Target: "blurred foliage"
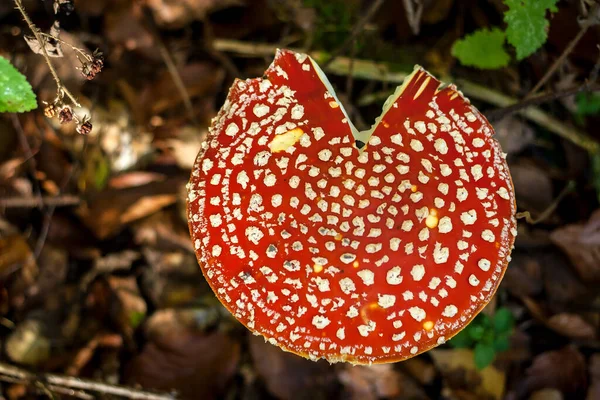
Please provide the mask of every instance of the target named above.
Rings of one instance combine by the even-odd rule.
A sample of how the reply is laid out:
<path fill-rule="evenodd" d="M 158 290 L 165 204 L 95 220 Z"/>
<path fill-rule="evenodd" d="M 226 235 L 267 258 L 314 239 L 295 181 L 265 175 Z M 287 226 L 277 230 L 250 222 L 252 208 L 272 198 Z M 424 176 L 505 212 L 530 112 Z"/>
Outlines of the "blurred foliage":
<path fill-rule="evenodd" d="M 483 313 L 478 314 L 469 325 L 450 340 L 449 343 L 456 348 L 467 348 L 474 349 L 474 358 L 477 368 L 483 369 L 494 361 L 497 352 L 502 352 L 508 350 L 510 346 L 509 340 L 514 328 L 515 321 L 511 311 L 507 308 L 499 308 L 492 318 Z"/>
<path fill-rule="evenodd" d="M 304 6 L 314 9 L 316 15 L 318 16 L 313 34 L 313 42 L 318 43 L 319 47 L 330 51 L 341 45 L 345 40 L 352 29 L 358 11 L 357 2 L 342 0 L 332 0 L 328 1 L 316 0 L 304 0 Z"/>

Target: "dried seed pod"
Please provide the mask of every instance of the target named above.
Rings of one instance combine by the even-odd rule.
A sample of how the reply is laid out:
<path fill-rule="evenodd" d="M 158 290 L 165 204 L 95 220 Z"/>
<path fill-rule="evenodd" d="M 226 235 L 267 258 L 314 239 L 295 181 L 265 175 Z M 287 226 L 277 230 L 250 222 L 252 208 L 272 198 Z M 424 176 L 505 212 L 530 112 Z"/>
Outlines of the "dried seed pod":
<path fill-rule="evenodd" d="M 59 117 L 59 122 L 62 124 L 68 123 L 72 121 L 73 119 L 73 112 L 70 106 L 64 106 L 60 111 L 58 115 Z"/>
<path fill-rule="evenodd" d="M 91 133 L 93 127 L 92 123 L 88 120 L 79 124 L 76 129 L 77 132 L 82 135 L 87 135 Z"/>
<path fill-rule="evenodd" d="M 54 118 L 57 114 L 59 110 L 56 104 L 52 103 L 52 104 L 47 105 L 44 110 L 44 115 L 48 118 Z"/>

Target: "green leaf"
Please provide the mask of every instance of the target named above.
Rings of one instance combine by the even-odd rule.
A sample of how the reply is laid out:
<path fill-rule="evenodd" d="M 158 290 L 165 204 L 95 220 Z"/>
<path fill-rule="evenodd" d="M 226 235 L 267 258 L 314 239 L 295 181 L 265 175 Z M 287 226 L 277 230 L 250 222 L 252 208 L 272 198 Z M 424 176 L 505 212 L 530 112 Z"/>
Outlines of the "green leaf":
<path fill-rule="evenodd" d="M 4 58 L 0 56 L 0 112 L 26 112 L 37 108 L 37 104 L 36 97 L 32 90 L 31 86 L 27 81 L 25 77 Z"/>
<path fill-rule="evenodd" d="M 557 0 L 504 0 L 509 9 L 504 15 L 504 20 L 507 24 L 506 36 L 509 43 L 515 47 L 518 60 L 522 60 L 535 52 L 546 42 L 549 23 L 545 16 L 548 10 L 554 12 L 558 11 L 556 7 Z"/>
<path fill-rule="evenodd" d="M 476 341 L 480 341 L 486 331 L 486 330 L 484 326 L 473 324 L 471 324 L 468 329 L 469 334 L 472 339 Z"/>
<path fill-rule="evenodd" d="M 136 328 L 143 322 L 146 316 L 145 312 L 133 311 L 130 314 L 130 323 L 131 327 Z"/>
<path fill-rule="evenodd" d="M 491 346 L 479 343 L 475 346 L 474 353 L 474 358 L 475 364 L 478 369 L 483 369 L 492 363 L 495 358 L 495 349 Z"/>
<path fill-rule="evenodd" d="M 470 348 L 473 346 L 474 342 L 472 338 L 470 336 L 467 330 L 468 329 L 464 329 L 461 331 L 452 338 L 450 339 L 449 344 L 454 347 L 457 348 Z"/>
<path fill-rule="evenodd" d="M 496 352 L 500 352 L 507 351 L 510 347 L 510 341 L 508 333 L 503 335 L 497 336 L 494 341 L 494 348 Z"/>
<path fill-rule="evenodd" d="M 576 95 L 577 114 L 583 116 L 594 115 L 600 113 L 600 94 L 594 93 L 581 92 Z"/>
<path fill-rule="evenodd" d="M 509 64 L 510 58 L 504 47 L 505 39 L 505 33 L 496 27 L 491 30 L 481 29 L 476 31 L 455 42 L 451 51 L 453 56 L 457 58 L 464 66 L 470 66 L 482 69 L 494 69 L 504 67 Z"/>
<path fill-rule="evenodd" d="M 592 182 L 595 189 L 598 201 L 600 201 L 600 153 L 597 152 L 590 155 L 591 160 L 592 172 Z"/>
<path fill-rule="evenodd" d="M 514 317 L 509 309 L 504 307 L 505 308 L 499 308 L 496 312 L 493 318 L 494 328 L 497 333 L 507 333 L 511 332 L 514 326 L 515 320 L 514 322 Z"/>

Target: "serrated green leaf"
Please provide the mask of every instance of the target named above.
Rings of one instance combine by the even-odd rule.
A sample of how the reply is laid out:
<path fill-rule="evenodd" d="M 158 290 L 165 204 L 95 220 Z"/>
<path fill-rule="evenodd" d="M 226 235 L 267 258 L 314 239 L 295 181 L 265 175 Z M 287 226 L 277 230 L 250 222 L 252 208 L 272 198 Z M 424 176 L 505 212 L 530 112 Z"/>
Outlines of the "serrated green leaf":
<path fill-rule="evenodd" d="M 29 83 L 24 76 L 17 69 L 12 66 L 8 60 L 0 56 L 0 112 L 26 112 L 37 108 L 37 104 L 36 97 Z"/>
<path fill-rule="evenodd" d="M 558 0 L 504 0 L 509 9 L 504 15 L 504 20 L 507 24 L 506 36 L 509 43 L 515 47 L 518 60 L 522 60 L 537 51 L 547 40 L 547 32 L 549 23 L 546 17 L 546 11 L 557 12 L 556 4 Z"/>
<path fill-rule="evenodd" d="M 507 308 L 499 308 L 494 315 L 493 320 L 496 333 L 508 333 L 512 331 L 514 324 L 514 317 L 511 311 Z"/>
<path fill-rule="evenodd" d="M 481 29 L 476 31 L 455 42 L 451 51 L 453 56 L 457 58 L 463 65 L 470 66 L 482 69 L 494 69 L 504 67 L 509 64 L 510 58 L 504 47 L 505 39 L 505 33 L 496 27 L 491 30 Z"/>
<path fill-rule="evenodd" d="M 478 369 L 483 369 L 493 362 L 495 358 L 495 351 L 493 347 L 482 343 L 478 343 L 475 347 L 474 352 L 474 358 L 475 364 Z"/>

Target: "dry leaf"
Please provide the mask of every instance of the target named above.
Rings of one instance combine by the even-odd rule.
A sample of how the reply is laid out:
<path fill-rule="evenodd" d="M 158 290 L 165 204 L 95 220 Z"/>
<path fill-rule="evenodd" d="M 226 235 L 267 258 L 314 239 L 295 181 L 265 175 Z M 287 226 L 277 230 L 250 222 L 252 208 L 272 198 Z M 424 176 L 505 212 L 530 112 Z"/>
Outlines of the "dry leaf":
<path fill-rule="evenodd" d="M 285 352 L 277 347 L 265 342 L 263 336 L 249 336 L 250 351 L 257 371 L 264 381 L 269 392 L 281 400 L 297 400 L 309 398 L 306 393 L 310 393 L 310 399 L 329 399 L 333 397 L 337 389 L 337 378 L 334 371 L 330 364 L 323 360 L 316 362 L 311 361 L 291 353 Z"/>
<path fill-rule="evenodd" d="M 172 29 L 177 29 L 182 28 L 195 20 L 202 20 L 208 12 L 214 11 L 232 6 L 240 6 L 246 3 L 242 0 L 145 0 L 146 3 L 152 10 L 156 23 L 160 26 Z"/>
<path fill-rule="evenodd" d="M 155 182 L 141 186 L 123 189 L 107 189 L 95 195 L 90 203 L 82 205 L 77 211 L 82 220 L 95 234 L 98 238 L 103 239 L 115 234 L 121 230 L 126 224 L 154 213 L 165 207 L 176 203 L 179 185 L 185 184 L 185 178 L 170 178 L 162 182 Z"/>
<path fill-rule="evenodd" d="M 504 372 L 497 369 L 494 365 L 490 365 L 482 370 L 478 370 L 475 365 L 473 351 L 466 349 L 436 349 L 429 352 L 437 366 L 446 378 L 455 374 L 463 374 L 464 381 L 461 389 L 467 389 L 472 393 L 480 398 L 491 397 L 498 400 L 502 398 L 505 388 L 506 377 Z"/>
<path fill-rule="evenodd" d="M 16 328 L 10 335 L 6 341 L 6 353 L 11 360 L 18 363 L 33 366 L 37 366 L 48 360 L 50 353 L 50 341 L 44 333 L 44 326 L 40 321 L 33 319 L 28 319 L 16 326 Z"/>
<path fill-rule="evenodd" d="M 400 383 L 401 378 L 400 373 L 394 370 L 392 364 L 380 364 L 382 365 L 364 366 L 347 366 L 339 371 L 338 375 L 341 383 L 345 385 L 348 392 L 349 399 L 364 400 L 376 400 L 381 397 L 386 398 L 396 397 L 402 394 Z"/>
<path fill-rule="evenodd" d="M 600 353 L 596 353 L 591 355 L 589 363 L 590 379 L 590 384 L 587 395 L 586 400 L 596 400 L 600 398 Z"/>
<path fill-rule="evenodd" d="M 35 36 L 24 36 L 24 38 L 31 50 L 36 54 L 44 55 L 44 48 L 46 53 L 49 57 L 59 58 L 64 56 L 62 49 L 61 42 L 53 38 L 58 38 L 60 34 L 60 25 L 57 19 L 49 30 L 49 35 L 53 37 L 41 36 L 44 41 L 43 45 L 39 42 Z"/>
<path fill-rule="evenodd" d="M 532 366 L 526 370 L 526 378 L 518 384 L 517 394 L 520 399 L 534 391 L 545 388 L 552 388 L 560 390 L 563 394 L 569 398 L 582 398 L 587 380 L 587 376 L 585 360 L 581 353 L 573 347 L 568 346 L 558 350 L 544 352 L 534 358 Z"/>
<path fill-rule="evenodd" d="M 592 283 L 600 282 L 600 210 L 596 210 L 591 216 L 589 220 L 586 224 L 576 224 L 564 226 L 551 233 L 551 240 L 567 254 L 577 271 L 579 275 L 585 282 Z"/>
<path fill-rule="evenodd" d="M 130 363 L 128 369 L 128 381 L 149 388 L 165 391 L 177 391 L 179 399 L 217 399 L 222 397 L 236 369 L 240 356 L 240 345 L 223 332 L 217 331 L 210 334 L 199 332 L 192 327 L 186 326 L 183 319 L 178 318 L 175 310 L 173 318 L 164 318 L 164 314 L 153 315 L 149 322 L 148 341 L 141 354 Z"/>
<path fill-rule="evenodd" d="M 563 335 L 571 338 L 580 340 L 583 339 L 587 339 L 592 340 L 596 338 L 596 328 L 589 323 L 580 316 L 576 314 L 566 313 L 560 313 L 549 318 L 547 322 L 550 328 Z"/>

